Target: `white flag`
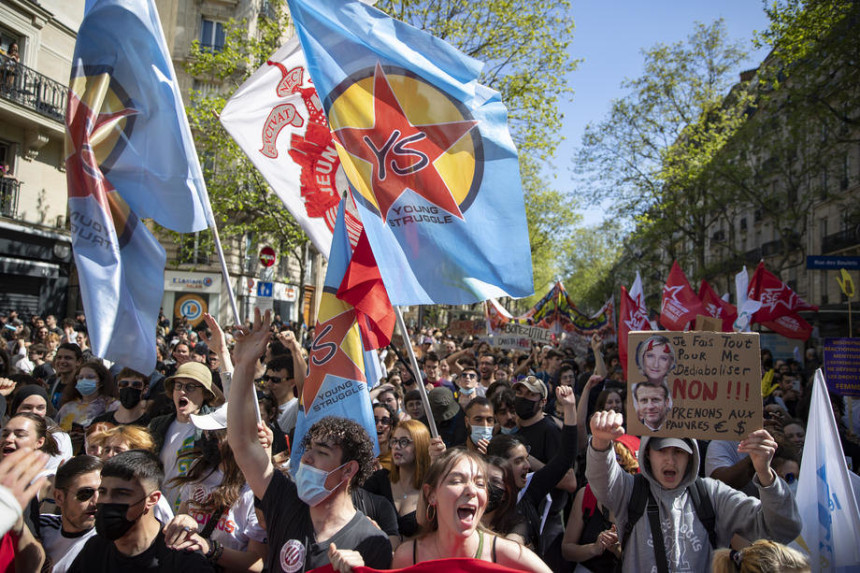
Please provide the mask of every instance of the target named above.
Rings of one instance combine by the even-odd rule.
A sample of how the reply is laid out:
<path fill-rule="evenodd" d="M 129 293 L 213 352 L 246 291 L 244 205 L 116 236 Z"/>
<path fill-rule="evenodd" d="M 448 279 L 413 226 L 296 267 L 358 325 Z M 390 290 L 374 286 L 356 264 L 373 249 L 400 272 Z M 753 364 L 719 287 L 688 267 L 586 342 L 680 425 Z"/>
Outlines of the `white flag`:
<path fill-rule="evenodd" d="M 343 172 L 318 95 L 310 81 L 304 54 L 297 38 L 293 36 L 234 93 L 220 114 L 220 121 L 261 173 L 322 255 L 328 257 L 331 247 L 332 233 L 340 199 L 348 189 L 348 182 Z M 345 216 L 350 237 L 355 245 L 361 228 L 353 202 L 349 199 Z"/>
<path fill-rule="evenodd" d="M 745 265 L 741 272 L 737 273 L 735 278 L 736 292 L 736 306 L 738 310 L 738 316 L 734 323 L 733 327 L 736 332 L 749 332 L 752 315 L 761 308 L 761 302 L 747 298 L 749 283 L 749 277 Z"/>
<path fill-rule="evenodd" d="M 795 543 L 810 556 L 813 571 L 857 571 L 860 565 L 860 511 L 850 480 L 823 374 L 819 368 L 815 374 L 807 433 L 804 447 L 796 500 L 803 525 L 801 537 Z"/>

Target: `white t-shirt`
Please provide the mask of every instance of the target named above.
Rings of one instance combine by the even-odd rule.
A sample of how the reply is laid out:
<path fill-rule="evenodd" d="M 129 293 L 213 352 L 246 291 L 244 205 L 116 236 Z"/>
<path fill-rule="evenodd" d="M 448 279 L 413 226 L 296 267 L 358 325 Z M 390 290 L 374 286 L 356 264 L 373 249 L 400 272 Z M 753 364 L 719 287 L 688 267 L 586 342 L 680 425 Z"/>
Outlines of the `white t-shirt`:
<path fill-rule="evenodd" d="M 90 538 L 97 534 L 94 527 L 87 531 L 76 534 L 67 534 L 62 531 L 62 517 L 58 515 L 42 514 L 39 520 L 40 531 L 44 548 L 47 555 L 53 562 L 53 573 L 64 573 L 69 569 L 81 550 Z"/>
<path fill-rule="evenodd" d="M 253 492 L 246 483 L 241 489 L 239 499 L 225 512 L 221 516 L 210 538 L 218 541 L 226 547 L 240 551 L 246 551 L 250 539 L 262 543 L 266 542 L 266 532 L 258 523 L 253 503 L 254 499 Z M 220 485 L 224 475 L 220 470 L 216 470 L 199 482 L 184 484 L 181 489 L 181 498 L 188 504 L 188 512 L 199 524 L 199 532 L 203 529 L 211 517 L 212 511 L 200 511 L 196 509 L 195 502 L 205 504 L 212 492 Z"/>
<path fill-rule="evenodd" d="M 293 398 L 282 405 L 278 406 L 278 425 L 283 432 L 287 434 L 294 429 L 297 421 L 298 403 L 297 398 Z"/>
<path fill-rule="evenodd" d="M 59 454 L 51 456 L 46 464 L 45 469 L 52 469 L 54 474 L 61 464 L 73 457 L 73 450 L 70 437 L 67 432 L 62 431 L 58 428 L 55 428 L 51 435 L 59 449 Z"/>
<path fill-rule="evenodd" d="M 171 480 L 178 476 L 185 475 L 193 460 L 190 458 L 178 459 L 181 454 L 193 449 L 195 440 L 196 428 L 191 422 L 185 423 L 174 420 L 168 429 L 163 446 L 160 453 L 160 458 L 164 466 L 165 476 L 161 490 L 174 512 L 178 510 L 180 502 L 179 487 L 172 484 Z"/>

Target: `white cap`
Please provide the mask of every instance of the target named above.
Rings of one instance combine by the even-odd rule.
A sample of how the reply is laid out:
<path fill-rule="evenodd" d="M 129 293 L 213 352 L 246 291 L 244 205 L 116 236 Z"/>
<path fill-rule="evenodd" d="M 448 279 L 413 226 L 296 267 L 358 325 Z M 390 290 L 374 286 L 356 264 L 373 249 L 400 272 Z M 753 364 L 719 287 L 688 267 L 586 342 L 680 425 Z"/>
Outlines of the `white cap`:
<path fill-rule="evenodd" d="M 227 425 L 227 402 L 215 410 L 208 414 L 199 415 L 195 414 L 190 415 L 191 420 L 195 427 L 202 430 L 217 430 L 226 429 Z"/>

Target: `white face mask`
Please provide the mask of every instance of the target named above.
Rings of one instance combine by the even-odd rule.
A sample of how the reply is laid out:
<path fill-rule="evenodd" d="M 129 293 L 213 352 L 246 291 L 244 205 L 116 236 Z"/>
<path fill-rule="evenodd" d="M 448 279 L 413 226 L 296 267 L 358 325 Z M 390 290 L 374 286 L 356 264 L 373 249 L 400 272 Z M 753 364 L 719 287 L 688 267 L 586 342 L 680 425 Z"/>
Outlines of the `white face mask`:
<path fill-rule="evenodd" d="M 477 445 L 479 441 L 483 439 L 489 441 L 493 438 L 493 426 L 471 426 L 471 438 L 473 443 Z"/>
<path fill-rule="evenodd" d="M 329 475 L 343 467 L 346 463 L 328 472 L 321 470 L 300 462 L 299 468 L 295 476 L 298 497 L 310 507 L 316 506 L 330 496 L 340 483 L 330 490 L 325 487 L 325 483 Z"/>

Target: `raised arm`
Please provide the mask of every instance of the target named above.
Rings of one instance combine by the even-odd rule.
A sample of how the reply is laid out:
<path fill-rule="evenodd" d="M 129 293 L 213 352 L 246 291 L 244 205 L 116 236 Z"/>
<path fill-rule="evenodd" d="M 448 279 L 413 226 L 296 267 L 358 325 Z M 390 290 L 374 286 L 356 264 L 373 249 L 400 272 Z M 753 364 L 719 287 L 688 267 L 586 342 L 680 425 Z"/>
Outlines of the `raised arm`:
<path fill-rule="evenodd" d="M 550 459 L 546 465 L 536 471 L 525 494 L 531 498 L 537 506 L 543 498 L 554 487 L 575 491 L 575 477 L 571 472 L 570 477 L 566 476 L 575 462 L 577 451 L 577 425 L 576 402 L 572 387 L 559 385 L 556 389 L 556 397 L 559 403 L 563 405 L 565 423 L 562 429 L 561 446 L 558 452 Z M 572 479 L 572 487 L 567 487 Z"/>
<path fill-rule="evenodd" d="M 606 378 L 608 372 L 602 352 L 602 338 L 598 333 L 594 333 L 591 340 L 591 346 L 594 354 L 595 364 L 594 375 L 599 375 L 601 379 Z"/>
<path fill-rule="evenodd" d="M 263 318 L 257 308 L 253 328 L 238 327 L 235 334 L 236 344 L 234 349 L 235 367 L 229 396 L 227 418 L 227 437 L 237 463 L 245 476 L 256 497 L 262 500 L 271 480 L 274 469 L 270 458 L 259 442 L 255 407 L 256 397 L 253 385 L 255 366 L 258 358 L 264 351 L 269 340 L 271 316 L 268 310 Z"/>
<path fill-rule="evenodd" d="M 302 396 L 304 382 L 308 369 L 307 363 L 302 352 L 302 348 L 292 331 L 286 330 L 277 334 L 278 339 L 291 353 L 293 364 L 293 374 L 296 385 L 296 397 Z"/>
<path fill-rule="evenodd" d="M 579 399 L 578 412 L 578 419 L 584 420 L 584 427 L 587 423 L 588 419 L 588 406 L 591 391 L 597 384 L 603 380 L 602 376 L 595 373 L 588 380 Z M 578 433 L 578 448 L 583 450 L 586 446 L 587 438 L 588 434 L 586 430 Z"/>

